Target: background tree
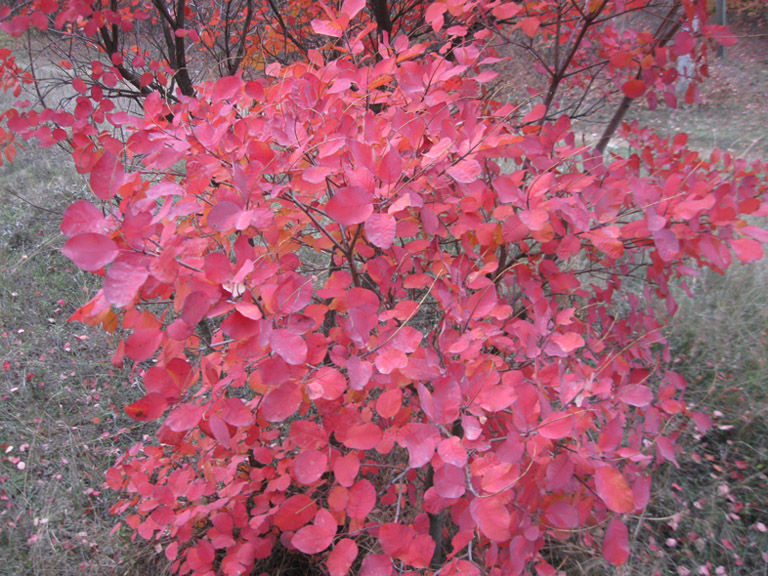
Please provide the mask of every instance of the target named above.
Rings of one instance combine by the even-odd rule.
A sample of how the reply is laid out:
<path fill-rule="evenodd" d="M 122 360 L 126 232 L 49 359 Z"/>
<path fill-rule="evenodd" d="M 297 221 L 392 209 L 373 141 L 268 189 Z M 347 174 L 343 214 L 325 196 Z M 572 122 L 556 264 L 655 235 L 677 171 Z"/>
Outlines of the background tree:
<path fill-rule="evenodd" d="M 125 409 L 136 420 L 162 420 L 155 444 L 138 444 L 107 474 L 108 485 L 126 496 L 114 509 L 141 538 L 158 540 L 177 573 L 247 574 L 279 547 L 320 557 L 329 573 L 519 574 L 534 564 L 542 574 L 556 571 L 540 554 L 548 539 L 577 538 L 617 566 L 629 558 L 627 516 L 642 511 L 649 498 L 653 462 L 675 461 L 675 440 L 690 419 L 703 431 L 709 420 L 685 407 L 683 377 L 668 368 L 669 354 L 661 330 L 676 306 L 669 282 L 696 274 L 696 266 L 724 270 L 735 254 L 743 263 L 761 259 L 766 232 L 745 219 L 765 215 L 765 165 L 742 162 L 716 152 L 706 159 L 687 149 L 684 135 L 667 141 L 635 124 L 621 128 L 636 153 L 605 158 L 602 154 L 633 100 L 674 102 L 675 58 L 692 54 L 703 74 L 706 37 L 728 38 L 723 28 L 707 26 L 703 3 L 431 3 L 395 4 L 348 0 L 339 6 L 316 3 L 292 14 L 295 4 L 238 4 L 38 2 L 1 12 L 3 30 L 17 35 L 38 28 L 28 39 L 37 68 L 36 43 L 60 36 L 70 42 L 68 59 L 58 63 L 52 80 L 73 86 L 71 107 L 35 108 L 24 102 L 4 114 L 6 158 L 22 140 L 71 146 L 77 169 L 88 176 L 95 199 L 76 201 L 63 216 L 64 252 L 78 267 L 104 275 L 103 289 L 72 318 L 113 331 L 122 338 L 112 362 L 131 362 L 147 393 Z M 507 100 L 495 85 L 503 65 L 517 54 L 541 73 L 523 99 Z M 577 140 L 570 120 L 611 101 L 617 105 L 596 149 Z M 32 83 L 43 107 L 49 96 L 42 74 L 20 70 L 10 52 L 2 54 L 5 85 Z"/>

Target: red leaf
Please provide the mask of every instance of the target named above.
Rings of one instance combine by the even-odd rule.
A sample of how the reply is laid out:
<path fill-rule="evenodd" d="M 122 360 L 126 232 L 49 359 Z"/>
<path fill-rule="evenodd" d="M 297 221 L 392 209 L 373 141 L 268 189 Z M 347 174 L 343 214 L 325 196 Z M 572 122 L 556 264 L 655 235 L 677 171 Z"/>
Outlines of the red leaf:
<path fill-rule="evenodd" d="M 454 436 L 441 441 L 437 448 L 438 453 L 445 464 L 452 464 L 458 467 L 462 467 L 466 465 L 468 456 L 466 449 L 462 446 L 461 441 L 458 437 Z"/>
<path fill-rule="evenodd" d="M 553 440 L 559 440 L 569 435 L 573 429 L 573 415 L 562 412 L 554 412 L 544 419 L 538 430 L 539 434 L 545 438 Z"/>
<path fill-rule="evenodd" d="M 446 172 L 451 178 L 460 183 L 470 183 L 476 181 L 480 176 L 482 172 L 482 168 L 479 162 L 473 159 L 463 159 L 456 164 L 448 168 Z"/>
<path fill-rule="evenodd" d="M 365 557 L 362 562 L 360 576 L 391 576 L 392 572 L 392 562 L 390 558 L 384 554 L 373 554 Z"/>
<path fill-rule="evenodd" d="M 125 355 L 137 362 L 141 362 L 150 359 L 158 348 L 163 338 L 163 332 L 155 328 L 142 328 L 134 331 L 125 341 Z"/>
<path fill-rule="evenodd" d="M 347 488 L 351 487 L 354 483 L 360 468 L 360 461 L 356 453 L 352 452 L 342 457 L 338 457 L 333 464 L 333 470 L 337 484 Z"/>
<path fill-rule="evenodd" d="M 111 266 L 107 272 L 104 284 L 104 294 L 107 301 L 117 307 L 124 307 L 128 305 L 132 302 L 147 279 L 149 274 L 145 267 L 141 266 L 134 266 L 126 262 L 117 262 Z"/>
<path fill-rule="evenodd" d="M 758 241 L 751 238 L 739 238 L 729 240 L 730 245 L 734 251 L 735 255 L 740 261 L 745 263 L 754 262 L 763 259 L 763 247 Z"/>
<path fill-rule="evenodd" d="M 220 414 L 223 421 L 233 426 L 241 427 L 250 425 L 253 421 L 253 415 L 250 409 L 246 407 L 242 400 L 238 398 L 227 398 L 223 403 Z"/>
<path fill-rule="evenodd" d="M 184 432 L 198 425 L 204 411 L 203 407 L 198 406 L 191 404 L 181 404 L 170 412 L 165 421 L 166 426 L 175 432 Z"/>
<path fill-rule="evenodd" d="M 603 542 L 603 554 L 607 562 L 615 566 L 619 566 L 623 564 L 628 560 L 630 553 L 628 535 L 628 531 L 624 523 L 613 517 L 609 523 Z"/>
<path fill-rule="evenodd" d="M 307 485 L 313 484 L 318 481 L 327 470 L 328 462 L 328 457 L 326 452 L 322 452 L 318 450 L 306 450 L 301 452 L 294 462 L 294 476 L 299 483 Z"/>
<path fill-rule="evenodd" d="M 485 498 L 475 497 L 470 504 L 470 512 L 480 531 L 485 537 L 494 542 L 504 542 L 510 539 L 510 515 L 504 503 L 497 497 L 493 496 Z"/>
<path fill-rule="evenodd" d="M 235 229 L 238 217 L 243 211 L 237 204 L 229 201 L 221 201 L 212 207 L 207 216 L 207 223 L 215 230 L 222 233 L 227 233 Z"/>
<path fill-rule="evenodd" d="M 680 253 L 680 246 L 677 237 L 673 231 L 664 227 L 663 229 L 653 232 L 653 238 L 659 255 L 663 261 L 668 262 L 674 259 Z"/>
<path fill-rule="evenodd" d="M 403 554 L 406 553 L 412 541 L 416 535 L 415 531 L 412 527 L 392 522 L 381 525 L 379 529 L 378 536 L 383 552 L 387 555 L 394 558 L 400 559 Z"/>
<path fill-rule="evenodd" d="M 294 535 L 291 541 L 292 545 L 305 554 L 317 554 L 327 549 L 331 544 L 336 533 L 336 523 L 329 511 L 324 509 L 319 509 L 315 517 L 315 524 L 303 527 Z"/>
<path fill-rule="evenodd" d="M 622 473 L 618 470 L 609 466 L 604 466 L 596 469 L 595 474 L 595 478 L 596 492 L 605 503 L 610 510 L 619 513 L 630 513 L 634 508 L 634 498 L 630 487 Z"/>
<path fill-rule="evenodd" d="M 466 490 L 466 478 L 464 469 L 450 464 L 445 464 L 434 473 L 434 486 L 437 492 L 441 497 L 450 499 L 462 497 Z"/>
<path fill-rule="evenodd" d="M 373 213 L 372 195 L 362 188 L 346 187 L 338 190 L 327 204 L 325 208 L 327 215 L 340 224 L 348 226 L 365 222 Z"/>
<path fill-rule="evenodd" d="M 620 51 L 612 54 L 609 60 L 612 65 L 617 68 L 622 68 L 627 67 L 631 65 L 633 61 L 633 57 L 631 53 L 624 51 Z"/>
<path fill-rule="evenodd" d="M 630 385 L 621 389 L 618 395 L 619 400 L 627 404 L 638 407 L 645 407 L 649 405 L 653 399 L 653 392 L 648 387 L 641 385 Z"/>
<path fill-rule="evenodd" d="M 574 332 L 568 332 L 564 333 L 557 333 L 552 336 L 550 343 L 546 346 L 545 351 L 551 355 L 561 357 L 566 357 L 579 348 L 584 346 L 585 342 L 582 336 Z"/>
<path fill-rule="evenodd" d="M 344 538 L 338 542 L 329 555 L 326 563 L 330 576 L 346 576 L 349 572 L 358 554 L 358 546 L 352 539 Z"/>
<path fill-rule="evenodd" d="M 623 83 L 622 90 L 626 97 L 631 98 L 637 98 L 642 97 L 645 93 L 647 86 L 643 80 L 639 79 L 633 79 Z"/>
<path fill-rule="evenodd" d="M 385 418 L 392 418 L 398 413 L 402 406 L 402 402 L 403 394 L 401 388 L 396 388 L 382 393 L 376 401 L 376 410 L 379 415 Z"/>
<path fill-rule="evenodd" d="M 317 506 L 313 499 L 304 494 L 300 494 L 289 497 L 281 504 L 277 512 L 272 518 L 273 523 L 279 528 L 284 531 L 295 531 L 304 526 L 314 518 L 317 510 Z"/>
<path fill-rule="evenodd" d="M 523 123 L 532 123 L 537 121 L 543 118 L 547 111 L 547 107 L 543 104 L 539 104 L 534 106 L 531 111 L 526 114 L 523 118 Z"/>
<path fill-rule="evenodd" d="M 368 239 L 373 245 L 383 249 L 387 249 L 391 247 L 394 242 L 396 235 L 396 222 L 395 218 L 387 214 L 373 213 L 365 222 L 365 232 Z"/>
<path fill-rule="evenodd" d="M 282 422 L 291 416 L 297 411 L 302 400 L 302 393 L 300 387 L 292 382 L 288 382 L 270 391 L 263 399 L 260 406 L 262 415 L 268 422 Z"/>
<path fill-rule="evenodd" d="M 529 17 L 521 19 L 520 26 L 525 34 L 530 37 L 533 38 L 536 34 L 540 28 L 541 22 L 538 18 L 532 17 Z"/>
<path fill-rule="evenodd" d="M 372 483 L 365 479 L 361 479 L 354 484 L 349 490 L 349 501 L 347 505 L 347 512 L 350 517 L 356 519 L 365 519 L 373 509 L 376 503 L 376 491 Z"/>
<path fill-rule="evenodd" d="M 273 331 L 270 340 L 273 351 L 285 360 L 288 364 L 295 365 L 305 364 L 307 358 L 308 348 L 306 343 L 300 335 L 287 329 L 278 329 Z"/>
<path fill-rule="evenodd" d="M 323 398 L 329 400 L 335 400 L 341 397 L 347 388 L 347 382 L 342 373 L 335 369 L 330 367 L 322 367 L 317 372 L 312 380 L 307 383 L 308 392 L 311 399 Z"/>
<path fill-rule="evenodd" d="M 420 468 L 426 464 L 433 456 L 435 449 L 441 438 L 440 433 L 435 427 L 429 424 L 415 423 L 410 423 L 402 427 L 398 435 L 398 443 L 407 449 L 409 453 L 409 467 L 414 468 Z"/>
<path fill-rule="evenodd" d="M 71 260 L 80 268 L 87 271 L 97 271 L 114 260 L 118 253 L 118 247 L 110 238 L 104 235 L 95 233 L 84 233 L 72 237 L 65 243 L 62 249 L 62 253 Z"/>
<path fill-rule="evenodd" d="M 118 190 L 125 180 L 125 174 L 120 160 L 112 153 L 105 151 L 93 167 L 90 177 L 90 185 L 95 195 L 102 200 L 106 201 L 109 200 L 117 194 Z"/>
<path fill-rule="evenodd" d="M 78 234 L 89 233 L 97 233 L 103 231 L 105 220 L 100 210 L 95 206 L 89 202 L 84 200 L 79 200 L 67 208 L 63 215 L 61 226 L 61 232 L 67 236 L 74 236 Z"/>
<path fill-rule="evenodd" d="M 374 448 L 381 440 L 383 434 L 381 428 L 375 423 L 370 422 L 361 424 L 353 425 L 348 431 L 343 443 L 347 447 L 351 449 L 364 450 L 368 450 Z"/>
<path fill-rule="evenodd" d="M 168 405 L 165 397 L 157 393 L 150 393 L 137 401 L 125 407 L 125 411 L 132 419 L 140 421 L 151 421 L 160 417 Z"/>
<path fill-rule="evenodd" d="M 188 566 L 193 570 L 202 574 L 207 573 L 211 570 L 215 556 L 215 549 L 208 541 L 202 540 L 197 540 L 197 545 L 189 549 L 186 557 Z"/>
<path fill-rule="evenodd" d="M 571 529 L 578 527 L 579 523 L 579 515 L 578 511 L 574 506 L 563 501 L 558 501 L 547 507 L 544 513 L 545 520 L 554 528 Z"/>
<path fill-rule="evenodd" d="M 674 44 L 672 48 L 672 52 L 674 56 L 679 57 L 683 55 L 693 53 L 695 46 L 695 41 L 691 33 L 685 30 L 681 30 L 675 37 Z"/>

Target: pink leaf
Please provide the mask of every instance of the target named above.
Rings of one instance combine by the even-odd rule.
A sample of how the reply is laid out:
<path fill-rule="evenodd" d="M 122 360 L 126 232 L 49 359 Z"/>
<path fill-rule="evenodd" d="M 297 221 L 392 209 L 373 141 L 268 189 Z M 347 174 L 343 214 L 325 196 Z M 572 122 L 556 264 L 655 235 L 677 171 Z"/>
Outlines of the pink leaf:
<path fill-rule="evenodd" d="M 372 554 L 365 557 L 362 562 L 360 576 L 391 576 L 392 572 L 392 561 L 386 554 Z"/>
<path fill-rule="evenodd" d="M 368 514 L 372 511 L 376 503 L 376 491 L 372 483 L 365 479 L 361 479 L 354 484 L 349 490 L 349 501 L 347 505 L 347 513 L 352 518 L 361 520 L 366 518 Z"/>
<path fill-rule="evenodd" d="M 95 271 L 99 270 L 114 260 L 118 253 L 118 247 L 110 238 L 104 235 L 95 233 L 83 233 L 72 237 L 65 243 L 62 249 L 62 253 L 71 260 L 80 268 L 87 271 Z"/>
<path fill-rule="evenodd" d="M 262 416 L 269 422 L 282 422 L 294 414 L 301 404 L 302 398 L 302 393 L 300 387 L 292 382 L 288 382 L 272 390 L 265 396 L 260 405 Z"/>
<path fill-rule="evenodd" d="M 306 554 L 317 554 L 327 549 L 331 544 L 336 532 L 329 531 L 324 527 L 313 524 L 302 528 L 294 535 L 291 541 L 292 545 L 300 551 Z"/>
<path fill-rule="evenodd" d="M 106 300 L 115 306 L 120 307 L 124 307 L 128 305 L 133 301 L 141 287 L 146 281 L 148 277 L 148 272 L 144 266 L 134 266 L 126 262 L 117 262 L 111 266 L 107 272 L 104 284 L 104 293 Z"/>
<path fill-rule="evenodd" d="M 313 484 L 318 481 L 327 470 L 328 458 L 327 453 L 316 450 L 306 450 L 301 452 L 294 462 L 294 475 L 297 481 L 302 484 L 309 485 Z"/>
<path fill-rule="evenodd" d="M 338 190 L 326 205 L 325 209 L 328 216 L 340 224 L 348 226 L 365 222 L 370 217 L 373 212 L 372 196 L 362 188 L 346 187 Z"/>
<path fill-rule="evenodd" d="M 73 236 L 84 233 L 97 233 L 102 231 L 105 221 L 104 217 L 99 209 L 88 201 L 83 200 L 79 200 L 66 209 L 63 216 L 61 226 L 61 232 L 67 236 Z"/>
<path fill-rule="evenodd" d="M 203 407 L 198 406 L 191 404 L 181 404 L 172 410 L 167 417 L 165 421 L 166 426 L 175 432 L 184 432 L 198 425 L 204 411 Z"/>
<path fill-rule="evenodd" d="M 481 533 L 490 540 L 494 542 L 504 542 L 510 539 L 510 514 L 503 502 L 498 497 L 493 496 L 482 498 L 477 497 L 473 499 L 470 505 L 470 512 Z"/>
<path fill-rule="evenodd" d="M 628 559 L 630 554 L 628 535 L 628 531 L 624 523 L 613 517 L 609 523 L 603 542 L 603 554 L 607 562 L 615 566 L 623 565 Z"/>
<path fill-rule="evenodd" d="M 285 360 L 288 364 L 295 365 L 303 364 L 307 361 L 308 348 L 307 344 L 299 334 L 286 329 L 278 329 L 273 331 L 270 340 L 273 351 Z"/>
<path fill-rule="evenodd" d="M 125 180 L 125 174 L 120 160 L 112 153 L 105 151 L 93 167 L 90 177 L 90 185 L 95 195 L 100 199 L 105 201 L 109 200 L 117 194 L 118 190 Z"/>
<path fill-rule="evenodd" d="M 448 168 L 446 172 L 451 178 L 460 183 L 470 183 L 476 181 L 482 173 L 482 168 L 479 162 L 473 159 L 463 159 L 456 164 Z"/>
<path fill-rule="evenodd" d="M 383 434 L 381 428 L 376 424 L 372 422 L 368 422 L 351 426 L 342 444 L 351 449 L 366 450 L 374 448 L 381 440 Z"/>
<path fill-rule="evenodd" d="M 253 420 L 253 415 L 250 409 L 247 408 L 241 399 L 237 398 L 228 398 L 223 403 L 221 411 L 221 417 L 224 422 L 233 426 L 247 426 L 251 424 Z"/>
<path fill-rule="evenodd" d="M 373 245 L 383 249 L 387 249 L 391 247 L 394 242 L 396 235 L 396 222 L 395 218 L 388 214 L 373 213 L 365 222 L 365 232 L 368 239 Z"/>
<path fill-rule="evenodd" d="M 562 412 L 554 412 L 547 417 L 542 423 L 538 430 L 539 434 L 545 438 L 553 440 L 559 440 L 571 434 L 573 427 L 573 415 Z"/>
<path fill-rule="evenodd" d="M 344 538 L 338 542 L 330 553 L 326 563 L 330 576 L 346 576 L 349 572 L 358 554 L 358 546 L 352 539 Z"/>

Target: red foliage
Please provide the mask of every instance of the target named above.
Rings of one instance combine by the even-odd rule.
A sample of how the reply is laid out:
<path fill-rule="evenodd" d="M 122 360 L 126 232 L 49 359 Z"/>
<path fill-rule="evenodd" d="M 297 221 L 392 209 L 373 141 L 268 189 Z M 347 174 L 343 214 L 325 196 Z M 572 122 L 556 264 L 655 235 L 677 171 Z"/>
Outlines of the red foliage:
<path fill-rule="evenodd" d="M 555 94 L 562 82 L 578 88 L 597 63 L 608 69 L 606 88 L 633 98 L 673 89 L 670 61 L 702 47 L 689 31 L 617 31 L 609 19 L 634 3 L 590 2 L 565 19 L 562 3 L 436 2 L 422 6 L 430 32 L 420 44 L 376 28 L 362 1 L 348 0 L 337 9 L 318 2 L 312 28 L 333 50 L 310 50 L 293 64 L 268 63 L 265 75 L 247 81 L 240 72 L 162 97 L 158 83 L 171 61 L 149 63 L 141 115 L 117 112 L 102 90 L 110 73 L 131 85 L 132 74 L 117 51 L 73 87 L 80 93 L 74 111 L 12 111 L 4 115 L 13 137 L 70 142 L 77 168 L 88 175 L 99 206 L 79 200 L 64 214 L 65 252 L 79 267 L 105 275 L 104 287 L 74 318 L 125 334 L 114 361 L 131 360 L 148 393 L 125 409 L 135 419 L 161 421 L 156 445 L 137 444 L 108 474 L 107 484 L 126 498 L 114 508 L 141 537 L 170 543 L 165 552 L 179 574 L 248 574 L 277 544 L 322 560 L 332 576 L 441 569 L 441 574 L 519 574 L 540 559 L 547 539 L 577 534 L 586 545 L 601 544 L 606 561 L 619 566 L 628 558 L 628 531 L 618 516 L 640 511 L 647 501 L 649 468 L 656 458 L 675 461 L 675 439 L 689 412 L 682 397 L 684 380 L 665 366 L 670 357 L 661 330 L 676 306 L 669 282 L 697 273 L 696 266 L 724 270 L 735 256 L 746 263 L 760 258 L 766 233 L 744 219 L 767 214 L 765 167 L 714 153 L 708 160 L 685 148 L 684 136 L 667 141 L 633 124 L 622 128 L 636 153 L 606 158 L 578 142 Z M 490 98 L 485 88 L 497 59 L 487 46 L 494 34 L 518 33 L 544 47 L 554 35 L 553 19 L 590 41 L 574 45 L 551 95 L 530 110 Z M 95 11 L 91 2 L 35 2 L 27 12 L 1 14 L 4 30 L 16 34 L 49 14 L 58 29 L 76 25 L 94 35 L 105 22 L 128 29 L 149 16 L 139 8 Z M 216 46 L 218 23 L 175 31 L 196 46 Z M 685 2 L 686 18 L 703 15 L 701 5 Z M 7 79 L 17 71 L 9 57 L 1 54 Z M 105 126 L 129 136 L 124 145 Z M 381 548 L 367 555 L 374 537 Z"/>

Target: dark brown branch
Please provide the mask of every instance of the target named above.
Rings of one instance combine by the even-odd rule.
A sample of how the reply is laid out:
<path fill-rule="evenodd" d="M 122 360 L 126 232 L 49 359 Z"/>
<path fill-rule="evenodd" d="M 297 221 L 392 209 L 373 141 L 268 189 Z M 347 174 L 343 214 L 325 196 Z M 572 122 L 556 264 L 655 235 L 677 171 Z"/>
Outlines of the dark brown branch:
<path fill-rule="evenodd" d="M 389 8 L 387 0 L 370 0 L 369 3 L 377 25 L 379 35 L 383 35 L 385 31 L 391 39 L 392 27 L 392 22 L 390 16 Z"/>
<path fill-rule="evenodd" d="M 674 36 L 683 24 L 683 20 L 676 15 L 680 6 L 680 2 L 676 2 L 670 9 L 668 13 L 659 26 L 654 36 L 657 40 L 654 45 L 654 49 L 665 46 Z M 623 120 L 632 103 L 632 99 L 624 96 L 609 123 L 604 130 L 595 148 L 598 153 L 602 154 Z M 639 69 L 635 77 L 639 79 L 642 73 L 642 69 Z"/>

